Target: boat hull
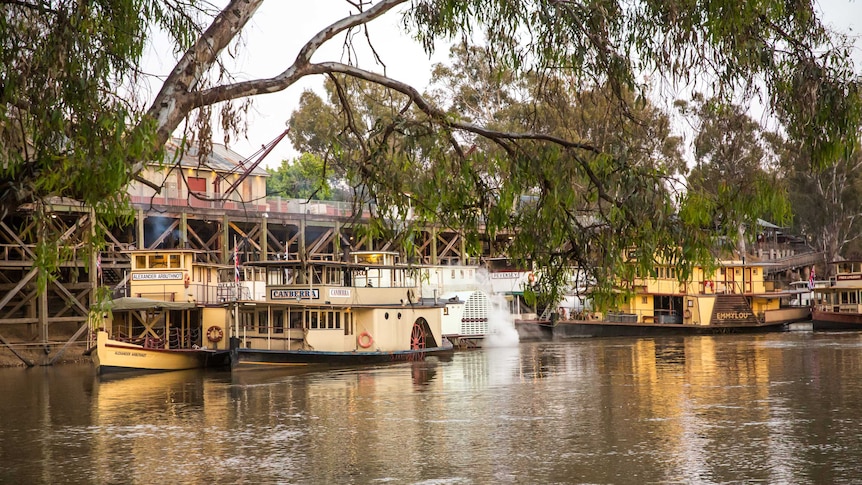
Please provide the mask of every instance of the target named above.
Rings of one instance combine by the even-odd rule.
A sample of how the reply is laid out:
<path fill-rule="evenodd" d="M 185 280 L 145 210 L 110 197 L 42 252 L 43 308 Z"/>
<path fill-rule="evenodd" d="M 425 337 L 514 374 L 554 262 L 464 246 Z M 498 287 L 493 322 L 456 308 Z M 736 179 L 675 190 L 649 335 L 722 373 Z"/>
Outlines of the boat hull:
<path fill-rule="evenodd" d="M 554 324 L 548 321 L 542 320 L 516 320 L 515 325 L 520 341 L 541 341 L 552 340 L 554 337 Z"/>
<path fill-rule="evenodd" d="M 483 343 L 486 335 L 443 335 L 443 337 L 449 341 L 455 348 L 463 350 L 479 348 L 483 347 Z"/>
<path fill-rule="evenodd" d="M 789 322 L 773 322 L 760 324 L 738 325 L 707 325 L 671 324 L 626 323 L 595 321 L 562 321 L 553 326 L 553 338 L 558 339 L 584 337 L 602 337 L 625 336 L 641 337 L 664 336 L 724 334 L 733 333 L 760 333 L 782 331 L 786 331 Z"/>
<path fill-rule="evenodd" d="M 449 346 L 415 350 L 380 352 L 345 352 L 290 350 L 265 350 L 241 348 L 236 348 L 231 351 L 231 367 L 235 369 L 272 366 L 291 366 L 314 365 L 344 366 L 383 363 L 403 361 L 420 361 L 429 356 L 443 357 L 452 355 L 454 348 Z"/>
<path fill-rule="evenodd" d="M 166 371 L 225 366 L 229 364 L 230 352 L 226 350 L 220 351 L 197 349 L 154 349 L 109 339 L 106 332 L 99 332 L 97 339 L 97 344 L 93 357 L 98 373 L 103 374 L 108 373 L 146 371 Z"/>
<path fill-rule="evenodd" d="M 838 312 L 825 311 L 816 309 L 812 313 L 812 326 L 813 330 L 862 330 L 862 314 L 858 313 Z"/>

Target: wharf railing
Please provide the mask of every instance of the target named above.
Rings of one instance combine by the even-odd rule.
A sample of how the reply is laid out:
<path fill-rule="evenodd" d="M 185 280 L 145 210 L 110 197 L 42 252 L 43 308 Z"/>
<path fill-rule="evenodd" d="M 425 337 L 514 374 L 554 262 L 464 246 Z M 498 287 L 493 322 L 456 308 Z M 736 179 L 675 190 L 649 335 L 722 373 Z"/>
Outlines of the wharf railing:
<path fill-rule="evenodd" d="M 154 205 L 187 208 L 209 209 L 229 212 L 234 211 L 242 211 L 251 215 L 289 214 L 326 216 L 344 218 L 356 216 L 357 208 L 355 202 L 343 201 L 324 201 L 276 197 L 272 197 L 252 202 L 238 200 L 236 194 L 209 193 L 199 196 L 180 197 L 175 189 L 171 189 L 156 195 L 131 195 L 130 199 L 133 205 L 144 208 Z M 363 204 L 360 217 L 365 218 L 370 217 L 372 205 Z"/>

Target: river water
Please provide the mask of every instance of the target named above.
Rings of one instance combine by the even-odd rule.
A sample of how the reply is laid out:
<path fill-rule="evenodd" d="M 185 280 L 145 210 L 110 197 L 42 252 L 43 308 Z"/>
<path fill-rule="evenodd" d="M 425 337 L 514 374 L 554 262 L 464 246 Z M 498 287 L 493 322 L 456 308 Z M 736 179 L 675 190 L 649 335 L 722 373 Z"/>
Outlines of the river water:
<path fill-rule="evenodd" d="M 124 378 L 100 379 L 88 364 L 0 371 L 0 483 L 141 483 L 400 483 L 445 484 L 523 483 L 767 483 L 810 484 L 862 482 L 862 334 L 791 332 L 748 336 L 583 339 L 458 352 L 451 359 L 344 369 L 171 372 Z"/>

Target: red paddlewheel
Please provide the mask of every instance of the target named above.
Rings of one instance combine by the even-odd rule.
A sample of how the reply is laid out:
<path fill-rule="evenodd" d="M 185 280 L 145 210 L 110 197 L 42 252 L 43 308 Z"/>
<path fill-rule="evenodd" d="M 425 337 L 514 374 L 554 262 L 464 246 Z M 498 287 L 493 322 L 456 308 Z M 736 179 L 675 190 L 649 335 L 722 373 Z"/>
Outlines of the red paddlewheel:
<path fill-rule="evenodd" d="M 426 348 L 425 332 L 423 328 L 418 323 L 414 323 L 411 336 L 411 349 L 414 350 L 422 349 Z"/>

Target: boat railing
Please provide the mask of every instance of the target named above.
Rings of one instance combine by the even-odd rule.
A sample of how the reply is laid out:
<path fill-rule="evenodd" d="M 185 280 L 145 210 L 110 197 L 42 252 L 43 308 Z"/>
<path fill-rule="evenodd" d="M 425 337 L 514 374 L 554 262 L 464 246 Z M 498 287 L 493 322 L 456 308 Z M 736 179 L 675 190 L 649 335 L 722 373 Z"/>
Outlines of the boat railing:
<path fill-rule="evenodd" d="M 201 328 L 191 328 L 183 329 L 174 327 L 170 329 L 168 341 L 169 348 L 176 349 L 187 349 L 192 348 L 200 341 L 201 333 Z"/>
<path fill-rule="evenodd" d="M 631 313 L 615 311 L 608 311 L 606 314 L 606 319 L 608 322 L 621 323 L 634 323 L 638 322 L 638 315 L 635 313 Z"/>
<path fill-rule="evenodd" d="M 166 340 L 160 336 L 154 336 L 149 333 L 142 337 L 135 337 L 126 335 L 122 332 L 118 331 L 111 336 L 112 340 L 143 346 L 144 348 L 159 349 L 165 348 Z"/>
<path fill-rule="evenodd" d="M 202 305 L 221 304 L 238 300 L 253 300 L 252 289 L 245 285 L 237 285 L 233 284 L 227 285 L 215 285 L 203 283 L 192 283 L 187 287 L 178 292 L 175 285 L 166 285 L 162 287 L 154 286 L 147 287 L 147 291 L 132 292 L 128 285 L 123 285 L 112 288 L 111 297 L 115 299 L 126 297 L 133 297 L 164 301 L 190 301 Z"/>
<path fill-rule="evenodd" d="M 683 318 L 681 312 L 676 310 L 668 309 L 657 309 L 653 311 L 655 323 L 679 324 L 683 324 Z"/>
<path fill-rule="evenodd" d="M 157 291 L 156 288 L 153 288 L 154 291 L 142 292 L 137 292 L 130 295 L 136 298 L 144 298 L 152 300 L 167 301 L 173 302 L 177 301 L 177 292 L 173 291 L 167 291 L 165 288 L 161 291 Z"/>
<path fill-rule="evenodd" d="M 726 294 L 740 294 L 752 291 L 751 290 L 751 281 L 746 281 L 744 287 L 741 281 L 718 281 L 707 280 L 699 282 L 698 287 L 700 294 L 712 294 L 721 295 Z"/>

